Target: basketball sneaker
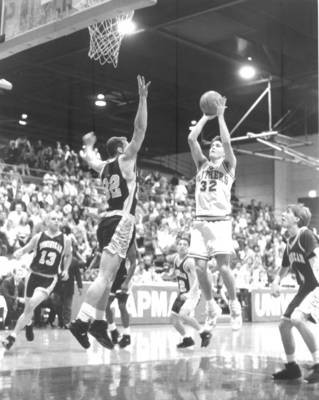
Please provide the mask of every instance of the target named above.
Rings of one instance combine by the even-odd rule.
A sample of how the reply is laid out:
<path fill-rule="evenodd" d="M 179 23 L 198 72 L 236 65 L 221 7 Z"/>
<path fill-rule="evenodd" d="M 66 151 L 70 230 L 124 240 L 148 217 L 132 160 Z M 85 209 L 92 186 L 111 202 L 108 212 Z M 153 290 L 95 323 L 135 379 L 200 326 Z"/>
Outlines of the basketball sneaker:
<path fill-rule="evenodd" d="M 284 369 L 273 374 L 272 376 L 274 380 L 290 380 L 299 379 L 301 376 L 301 372 L 300 368 L 297 363 L 293 362 L 291 362 L 286 364 Z"/>
<path fill-rule="evenodd" d="M 206 331 L 204 331 L 200 333 L 201 341 L 201 347 L 207 347 L 210 343 L 210 339 L 211 341 L 212 336 L 211 332 L 204 330 Z"/>
<path fill-rule="evenodd" d="M 130 335 L 124 334 L 118 343 L 120 348 L 124 348 L 131 344 L 131 339 Z"/>
<path fill-rule="evenodd" d="M 216 327 L 218 317 L 222 314 L 222 310 L 221 309 L 217 304 L 213 307 L 210 307 L 208 303 L 206 303 L 206 315 L 205 326 L 210 329 L 212 329 Z"/>
<path fill-rule="evenodd" d="M 79 319 L 73 320 L 70 324 L 69 330 L 81 345 L 83 348 L 87 349 L 90 347 L 90 343 L 88 337 L 89 322 L 84 322 Z"/>
<path fill-rule="evenodd" d="M 194 347 L 195 343 L 192 337 L 184 337 L 181 343 L 177 344 L 177 348 L 179 349 L 183 349 L 187 348 L 189 349 Z"/>
<path fill-rule="evenodd" d="M 311 369 L 313 370 L 305 379 L 306 382 L 309 383 L 315 383 L 319 382 L 319 364 L 314 364 Z"/>
<path fill-rule="evenodd" d="M 90 334 L 104 347 L 109 349 L 113 349 L 115 347 L 114 346 L 107 332 L 108 325 L 106 321 L 104 320 L 95 320 L 90 326 L 88 332 Z"/>
<path fill-rule="evenodd" d="M 25 328 L 25 336 L 28 342 L 29 341 L 33 341 L 34 339 L 33 325 L 32 324 L 30 325 L 26 325 Z"/>
<path fill-rule="evenodd" d="M 10 335 L 6 337 L 2 342 L 3 347 L 7 350 L 10 350 L 11 346 L 12 347 L 15 342 L 15 337 L 14 337 Z"/>
<path fill-rule="evenodd" d="M 233 331 L 241 329 L 242 325 L 242 313 L 241 306 L 238 300 L 237 299 L 235 300 L 229 301 L 229 305 L 231 320 L 231 325 Z"/>
<path fill-rule="evenodd" d="M 115 330 L 110 331 L 112 341 L 114 345 L 118 343 L 118 340 L 120 335 L 118 330 L 117 329 L 113 329 Z"/>

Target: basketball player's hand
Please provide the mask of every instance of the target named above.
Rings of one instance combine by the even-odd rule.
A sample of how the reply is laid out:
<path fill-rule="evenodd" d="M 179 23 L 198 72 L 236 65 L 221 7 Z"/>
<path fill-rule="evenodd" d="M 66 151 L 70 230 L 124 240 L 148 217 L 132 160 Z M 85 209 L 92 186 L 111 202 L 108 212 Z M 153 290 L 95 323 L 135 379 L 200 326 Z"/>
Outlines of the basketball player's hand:
<path fill-rule="evenodd" d="M 271 295 L 274 297 L 279 297 L 280 295 L 280 286 L 277 282 L 273 282 L 271 286 Z"/>
<path fill-rule="evenodd" d="M 149 87 L 151 83 L 150 81 L 146 83 L 145 84 L 145 79 L 143 76 L 139 75 L 137 76 L 138 86 L 138 92 L 140 97 L 143 97 L 147 98 L 148 94 L 148 87 Z"/>
<path fill-rule="evenodd" d="M 217 109 L 217 117 L 223 116 L 226 108 L 227 108 L 226 103 L 227 100 L 226 97 L 221 97 L 221 99 L 216 101 Z"/>
<path fill-rule="evenodd" d="M 22 257 L 23 253 L 21 250 L 22 249 L 20 249 L 16 250 L 13 254 L 13 257 L 17 259 L 20 259 Z"/>
<path fill-rule="evenodd" d="M 63 270 L 61 274 L 60 277 L 61 275 L 61 280 L 64 281 L 68 280 L 69 278 L 69 276 L 68 271 L 64 270 L 64 272 Z"/>
<path fill-rule="evenodd" d="M 93 148 L 93 147 L 96 142 L 96 137 L 94 133 L 95 132 L 90 132 L 86 134 L 85 134 L 82 139 L 83 145 L 86 147 Z"/>

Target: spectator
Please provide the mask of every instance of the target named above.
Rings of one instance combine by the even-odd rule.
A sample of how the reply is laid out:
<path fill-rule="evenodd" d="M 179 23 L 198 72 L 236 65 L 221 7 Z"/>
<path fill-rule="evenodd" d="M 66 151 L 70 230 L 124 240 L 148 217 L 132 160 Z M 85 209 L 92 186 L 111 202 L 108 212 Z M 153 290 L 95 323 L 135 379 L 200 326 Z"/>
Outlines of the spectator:
<path fill-rule="evenodd" d="M 25 271 L 21 268 L 15 268 L 10 276 L 4 279 L 0 286 L 0 293 L 5 299 L 7 306 L 7 314 L 5 324 L 5 326 L 11 327 L 12 325 L 22 312 L 24 305 L 24 296 L 25 282 L 24 284 Z"/>

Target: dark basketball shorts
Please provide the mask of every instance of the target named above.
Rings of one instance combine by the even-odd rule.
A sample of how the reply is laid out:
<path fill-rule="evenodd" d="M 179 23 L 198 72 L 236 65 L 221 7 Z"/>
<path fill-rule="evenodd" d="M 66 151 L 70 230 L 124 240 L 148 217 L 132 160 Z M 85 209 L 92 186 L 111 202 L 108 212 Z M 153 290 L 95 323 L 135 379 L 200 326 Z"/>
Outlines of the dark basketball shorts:
<path fill-rule="evenodd" d="M 31 272 L 28 278 L 26 285 L 26 297 L 30 299 L 33 295 L 35 290 L 37 289 L 45 292 L 48 296 L 51 294 L 55 287 L 58 279 L 57 276 L 49 277 L 45 277 Z"/>
<path fill-rule="evenodd" d="M 295 310 L 297 308 L 298 308 L 311 291 L 308 288 L 300 287 L 297 293 L 289 304 L 286 310 L 283 314 L 282 318 L 285 319 L 290 319 L 292 314 Z"/>
<path fill-rule="evenodd" d="M 193 316 L 200 299 L 200 293 L 198 290 L 195 294 L 194 292 L 189 298 L 189 293 L 188 296 L 185 300 L 182 299 L 180 294 L 178 295 L 173 304 L 172 309 L 171 311 L 176 314 L 180 314 L 182 310 L 183 315 Z"/>
<path fill-rule="evenodd" d="M 135 216 L 128 214 L 123 216 L 119 216 L 117 215 L 104 217 L 100 222 L 97 231 L 97 237 L 99 245 L 100 251 L 107 250 L 112 254 L 118 254 L 121 258 L 125 258 L 129 247 L 133 244 L 135 237 Z"/>

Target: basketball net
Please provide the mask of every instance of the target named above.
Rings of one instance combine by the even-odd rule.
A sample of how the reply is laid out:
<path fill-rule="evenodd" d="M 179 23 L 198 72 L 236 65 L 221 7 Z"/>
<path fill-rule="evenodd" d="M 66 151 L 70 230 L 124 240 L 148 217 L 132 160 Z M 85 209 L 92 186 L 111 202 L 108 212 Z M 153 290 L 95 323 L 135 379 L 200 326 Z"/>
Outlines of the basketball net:
<path fill-rule="evenodd" d="M 113 18 L 110 18 L 98 23 L 93 24 L 88 27 L 90 35 L 90 49 L 88 54 L 90 58 L 100 62 L 101 66 L 106 63 L 113 64 L 114 68 L 117 68 L 119 52 L 122 40 L 126 34 L 118 30 L 119 24 L 125 21 L 131 21 L 134 14 L 134 10 L 126 14 L 121 14 Z"/>

